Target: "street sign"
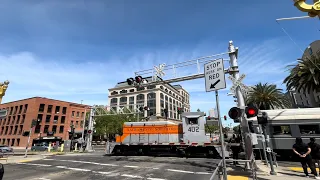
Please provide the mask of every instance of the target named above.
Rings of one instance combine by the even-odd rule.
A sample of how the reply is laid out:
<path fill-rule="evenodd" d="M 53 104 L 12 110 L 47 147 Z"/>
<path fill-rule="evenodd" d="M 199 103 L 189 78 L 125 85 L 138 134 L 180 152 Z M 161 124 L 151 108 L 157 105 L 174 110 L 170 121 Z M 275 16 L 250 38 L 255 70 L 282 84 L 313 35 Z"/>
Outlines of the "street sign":
<path fill-rule="evenodd" d="M 1 110 L 0 111 L 0 118 L 6 117 L 7 115 L 7 110 L 5 109 Z"/>
<path fill-rule="evenodd" d="M 206 92 L 208 92 L 226 88 L 226 84 L 225 77 L 224 68 L 223 59 L 219 59 L 208 63 L 204 65 L 205 82 Z"/>

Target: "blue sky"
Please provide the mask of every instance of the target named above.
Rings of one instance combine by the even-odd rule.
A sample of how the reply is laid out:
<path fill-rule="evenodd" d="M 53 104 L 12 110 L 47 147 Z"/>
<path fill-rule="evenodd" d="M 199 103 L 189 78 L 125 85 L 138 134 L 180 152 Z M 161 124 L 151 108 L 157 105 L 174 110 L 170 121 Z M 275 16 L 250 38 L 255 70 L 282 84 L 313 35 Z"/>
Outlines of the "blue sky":
<path fill-rule="evenodd" d="M 285 17 L 302 16 L 306 15 L 295 8 L 292 1 L 281 1 L 277 0 L 261 1 L 251 0 L 241 1 L 237 0 L 221 1 L 202 0 L 198 1 L 188 0 L 141 0 L 131 1 L 119 0 L 115 1 L 107 0 L 69 0 L 41 1 L 37 0 L 27 1 L 17 1 L 3 0 L 1 4 L 0 29 L 0 80 L 10 80 L 10 85 L 3 102 L 11 101 L 34 96 L 40 96 L 76 102 L 82 101 L 86 104 L 108 104 L 108 88 L 113 87 L 116 83 L 134 75 L 135 71 L 149 69 L 161 63 L 171 64 L 209 55 L 227 52 L 228 40 L 233 40 L 235 45 L 239 48 L 239 64 L 240 72 L 247 75 L 244 81 L 248 86 L 261 82 L 275 83 L 283 89 L 282 80 L 287 74 L 284 65 L 291 64 L 302 55 L 298 47 L 289 39 L 274 19 Z M 280 25 L 285 28 L 301 49 L 305 49 L 319 34 L 319 19 L 309 19 L 286 21 L 281 21 Z M 206 112 L 215 105 L 215 98 L 214 93 L 206 93 L 204 87 L 204 78 L 181 83 L 186 90 L 190 92 L 191 107 L 193 111 L 199 109 Z M 231 107 L 235 105 L 233 98 L 227 96 L 231 83 L 228 79 L 227 89 L 220 91 L 221 114 L 225 115 Z M 187 75 L 196 73 L 196 66 L 177 70 L 178 75 Z M 172 72 L 168 72 L 164 79 L 172 77 Z"/>

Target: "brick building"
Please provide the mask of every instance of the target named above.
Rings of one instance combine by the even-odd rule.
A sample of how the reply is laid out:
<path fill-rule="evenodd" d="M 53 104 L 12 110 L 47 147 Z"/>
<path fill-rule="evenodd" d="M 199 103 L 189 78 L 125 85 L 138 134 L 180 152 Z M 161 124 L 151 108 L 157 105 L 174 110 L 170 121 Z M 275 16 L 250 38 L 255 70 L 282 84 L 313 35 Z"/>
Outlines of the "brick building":
<path fill-rule="evenodd" d="M 32 145 L 33 140 L 41 138 L 44 139 L 49 139 L 53 137 L 56 137 L 63 140 L 69 139 L 70 124 L 74 124 L 76 133 L 81 135 L 82 129 L 82 125 L 84 117 L 86 105 L 45 98 L 43 97 L 31 97 L 33 98 L 24 99 L 16 101 L 0 104 L 0 109 L 8 109 L 6 118 L 0 118 L 0 144 L 4 144 L 9 146 L 20 147 L 26 147 L 27 143 L 28 137 L 22 136 L 23 131 L 30 131 L 32 120 L 36 120 L 40 121 L 39 125 L 33 128 L 30 142 Z M 46 133 L 51 133 L 54 132 L 53 136 L 48 137 Z"/>

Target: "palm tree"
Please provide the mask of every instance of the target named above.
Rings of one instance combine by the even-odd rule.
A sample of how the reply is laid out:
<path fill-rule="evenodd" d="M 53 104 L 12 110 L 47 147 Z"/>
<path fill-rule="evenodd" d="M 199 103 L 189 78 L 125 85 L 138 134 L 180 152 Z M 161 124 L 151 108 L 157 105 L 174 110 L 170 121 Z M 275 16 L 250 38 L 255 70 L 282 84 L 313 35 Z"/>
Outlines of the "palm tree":
<path fill-rule="evenodd" d="M 295 89 L 299 92 L 306 92 L 310 93 L 315 91 L 316 92 L 320 92 L 320 58 L 317 57 L 313 55 L 309 57 L 304 59 L 304 60 L 300 59 L 298 60 L 298 64 L 296 65 L 292 65 L 288 66 L 289 68 L 290 73 L 285 79 L 283 83 L 285 83 L 287 88 L 287 90 Z"/>
<path fill-rule="evenodd" d="M 278 108 L 287 108 L 291 106 L 291 103 L 289 99 L 285 95 L 282 91 L 282 89 L 279 89 L 273 84 L 264 83 L 266 84 L 258 83 L 257 85 L 253 86 L 251 90 L 248 94 L 246 98 L 246 104 L 254 105 L 260 109 L 263 110 L 268 110 Z"/>

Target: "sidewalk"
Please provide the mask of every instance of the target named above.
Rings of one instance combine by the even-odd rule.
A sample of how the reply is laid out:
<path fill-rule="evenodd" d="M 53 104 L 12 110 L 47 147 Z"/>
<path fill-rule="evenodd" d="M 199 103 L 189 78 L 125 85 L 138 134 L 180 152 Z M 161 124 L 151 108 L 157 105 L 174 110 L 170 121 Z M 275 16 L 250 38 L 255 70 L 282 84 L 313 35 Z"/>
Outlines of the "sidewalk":
<path fill-rule="evenodd" d="M 260 180 L 305 180 L 304 174 L 302 170 L 301 172 L 300 169 L 295 169 L 287 167 L 275 167 L 275 171 L 278 175 L 270 175 L 270 167 L 269 167 L 262 162 L 260 161 L 256 161 L 257 166 L 259 170 L 257 172 L 257 179 Z M 252 172 L 250 171 L 244 171 L 243 169 L 244 165 L 242 164 L 239 166 L 233 166 L 227 167 L 228 179 L 229 180 L 252 180 Z M 310 173 L 310 178 L 313 179 L 313 177 Z"/>
<path fill-rule="evenodd" d="M 54 155 L 52 154 L 48 154 L 46 155 L 43 154 L 39 155 L 28 155 L 25 159 L 24 156 L 10 156 L 6 158 L 0 158 L 0 163 L 3 164 L 20 163 L 24 162 L 28 162 L 32 161 L 39 160 L 46 158 L 48 156 Z"/>

